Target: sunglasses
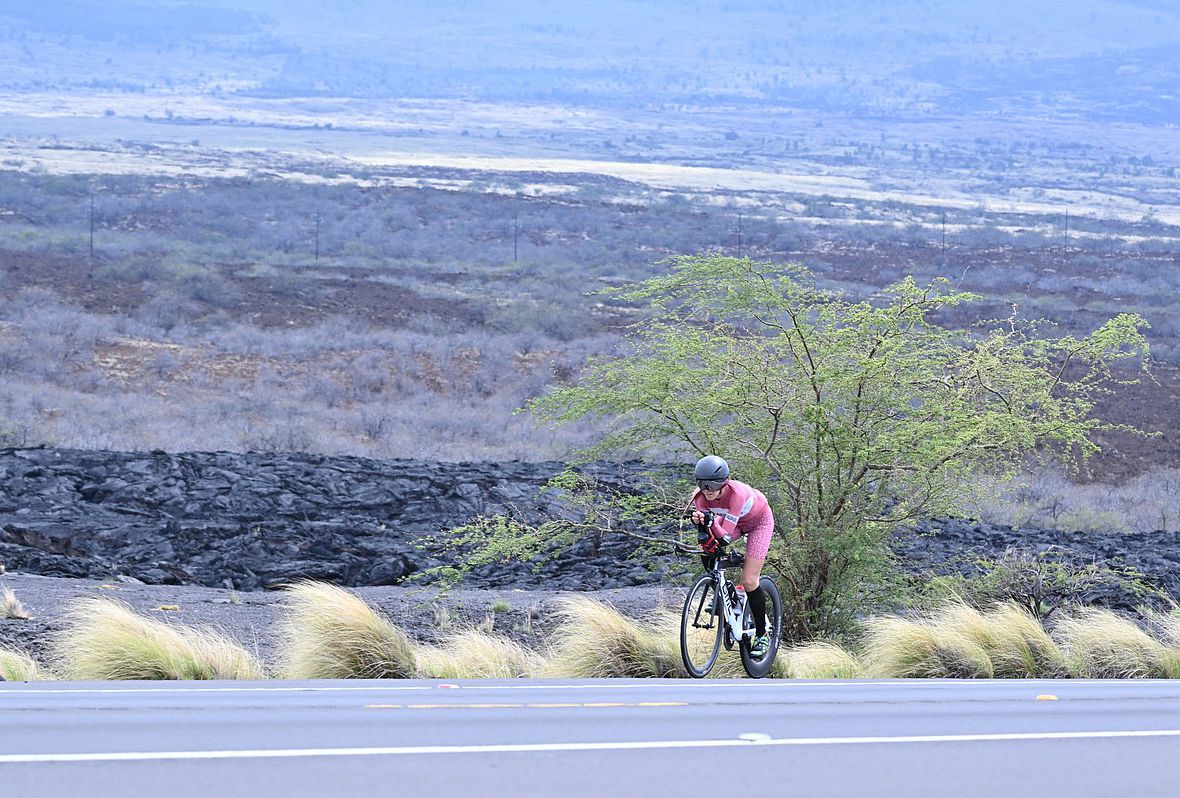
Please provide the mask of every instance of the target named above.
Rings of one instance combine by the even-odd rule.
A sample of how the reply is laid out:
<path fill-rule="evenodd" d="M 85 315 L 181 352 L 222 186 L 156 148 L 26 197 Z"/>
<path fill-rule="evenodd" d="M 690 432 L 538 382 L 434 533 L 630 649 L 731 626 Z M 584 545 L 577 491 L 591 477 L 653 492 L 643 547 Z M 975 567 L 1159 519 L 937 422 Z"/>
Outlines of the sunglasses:
<path fill-rule="evenodd" d="M 714 492 L 722 490 L 727 480 L 698 480 L 697 483 L 699 488 L 707 491 Z"/>

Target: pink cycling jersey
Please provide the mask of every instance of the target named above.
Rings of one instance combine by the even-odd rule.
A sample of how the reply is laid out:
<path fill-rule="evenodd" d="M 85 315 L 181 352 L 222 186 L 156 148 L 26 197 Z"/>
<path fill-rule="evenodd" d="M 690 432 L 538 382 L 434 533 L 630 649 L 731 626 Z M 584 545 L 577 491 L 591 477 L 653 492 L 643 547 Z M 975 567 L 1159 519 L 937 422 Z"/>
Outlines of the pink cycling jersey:
<path fill-rule="evenodd" d="M 726 482 L 718 499 L 708 500 L 698 488 L 694 493 L 692 500 L 694 507 L 701 511 L 711 510 L 715 516 L 712 529 L 713 536 L 732 542 L 742 535 L 747 535 L 746 556 L 753 559 L 766 559 L 774 525 L 774 519 L 766 497 L 758 490 L 747 484 L 732 479 Z"/>

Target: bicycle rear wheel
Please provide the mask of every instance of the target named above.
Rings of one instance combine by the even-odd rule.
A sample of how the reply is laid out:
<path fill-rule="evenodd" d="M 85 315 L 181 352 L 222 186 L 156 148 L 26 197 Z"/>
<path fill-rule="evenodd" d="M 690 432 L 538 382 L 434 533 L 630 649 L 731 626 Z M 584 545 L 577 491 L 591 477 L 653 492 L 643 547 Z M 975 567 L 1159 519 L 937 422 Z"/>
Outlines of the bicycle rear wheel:
<path fill-rule="evenodd" d="M 682 660 L 688 674 L 695 678 L 704 678 L 713 667 L 718 657 L 722 633 L 721 602 L 717 590 L 717 582 L 712 574 L 702 574 L 689 589 L 682 612 L 680 638 Z"/>
<path fill-rule="evenodd" d="M 770 640 L 770 647 L 764 656 L 755 659 L 750 652 L 751 640 L 744 635 L 738 646 L 744 669 L 751 678 L 762 678 L 770 673 L 778 650 L 782 632 L 782 615 L 783 611 L 781 596 L 777 587 L 773 580 L 766 576 L 762 576 L 760 582 L 766 604 L 766 632 Z M 749 616 L 750 610 L 747 604 L 743 626 L 750 626 Z"/>

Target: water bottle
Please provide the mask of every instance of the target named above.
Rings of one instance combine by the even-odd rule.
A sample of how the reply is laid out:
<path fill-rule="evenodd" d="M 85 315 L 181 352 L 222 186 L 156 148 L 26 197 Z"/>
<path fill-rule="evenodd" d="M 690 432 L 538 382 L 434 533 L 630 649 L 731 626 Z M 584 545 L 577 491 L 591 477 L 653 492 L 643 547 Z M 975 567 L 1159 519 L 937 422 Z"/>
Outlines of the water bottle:
<path fill-rule="evenodd" d="M 746 602 L 746 594 L 743 585 L 730 583 L 728 597 L 729 595 L 731 610 L 731 624 L 735 629 L 740 630 L 743 625 L 742 619 L 744 614 Z"/>

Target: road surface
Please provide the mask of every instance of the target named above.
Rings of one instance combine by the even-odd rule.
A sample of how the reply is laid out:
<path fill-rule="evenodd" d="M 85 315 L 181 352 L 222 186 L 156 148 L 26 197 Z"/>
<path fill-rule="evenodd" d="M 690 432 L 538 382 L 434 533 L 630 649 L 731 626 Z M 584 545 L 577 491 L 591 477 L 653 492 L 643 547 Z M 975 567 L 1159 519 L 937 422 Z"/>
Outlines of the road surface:
<path fill-rule="evenodd" d="M 7 798 L 39 796 L 285 796 L 389 795 L 518 796 L 742 795 L 871 796 L 1174 796 L 1180 793 L 1180 684 L 1164 681 L 692 681 L 662 680 L 421 682 L 407 681 L 64 683 L 0 684 L 0 793 Z"/>

